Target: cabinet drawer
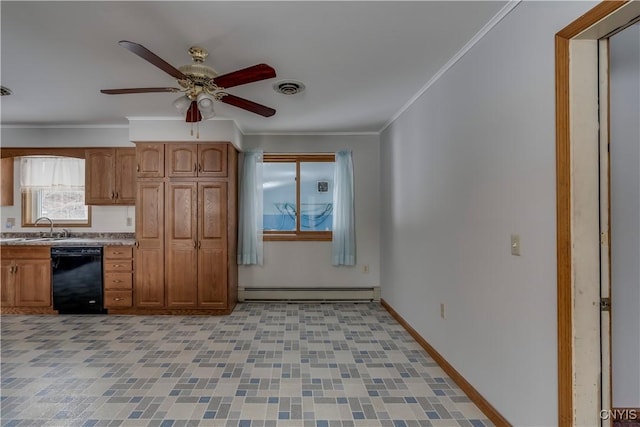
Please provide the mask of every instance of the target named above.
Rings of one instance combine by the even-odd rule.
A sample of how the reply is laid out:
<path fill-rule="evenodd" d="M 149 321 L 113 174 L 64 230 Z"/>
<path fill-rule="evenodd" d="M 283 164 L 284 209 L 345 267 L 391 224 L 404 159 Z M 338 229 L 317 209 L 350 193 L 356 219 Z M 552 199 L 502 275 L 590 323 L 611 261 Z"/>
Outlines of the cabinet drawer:
<path fill-rule="evenodd" d="M 132 291 L 105 291 L 104 296 L 104 308 L 109 308 L 132 307 Z"/>
<path fill-rule="evenodd" d="M 50 254 L 51 248 L 48 246 L 2 246 L 0 250 L 2 259 L 50 259 Z"/>
<path fill-rule="evenodd" d="M 123 271 L 132 271 L 132 260 L 104 260 L 104 272 Z"/>
<path fill-rule="evenodd" d="M 129 246 L 105 246 L 103 252 L 105 259 L 131 259 L 133 256 L 133 248 Z"/>
<path fill-rule="evenodd" d="M 104 286 L 105 290 L 114 289 L 132 289 L 132 273 L 112 273 L 105 273 L 104 282 Z"/>

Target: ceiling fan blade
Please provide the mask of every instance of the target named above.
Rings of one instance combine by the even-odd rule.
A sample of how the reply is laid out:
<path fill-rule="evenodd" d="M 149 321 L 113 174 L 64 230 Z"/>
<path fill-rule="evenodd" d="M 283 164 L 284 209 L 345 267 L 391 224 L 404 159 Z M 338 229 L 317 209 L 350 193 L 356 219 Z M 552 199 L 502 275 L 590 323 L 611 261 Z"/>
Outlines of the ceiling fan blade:
<path fill-rule="evenodd" d="M 216 77 L 212 79 L 216 85 L 222 88 L 228 88 L 253 82 L 276 77 L 276 73 L 273 68 L 266 64 L 258 64 L 253 66 L 222 75 Z"/>
<path fill-rule="evenodd" d="M 181 90 L 177 88 L 167 87 L 149 87 L 147 88 L 137 88 L 115 89 L 106 89 L 100 90 L 101 93 L 113 95 L 114 94 L 127 94 L 144 93 L 167 92 L 178 92 Z"/>
<path fill-rule="evenodd" d="M 225 94 L 219 100 L 224 103 L 249 111 L 262 116 L 267 117 L 273 116 L 276 112 L 276 110 L 243 98 L 238 97 L 233 95 L 221 92 Z"/>
<path fill-rule="evenodd" d="M 138 56 L 142 58 L 179 80 L 185 80 L 188 78 L 183 73 L 140 44 L 124 40 L 121 40 L 119 44 Z"/>

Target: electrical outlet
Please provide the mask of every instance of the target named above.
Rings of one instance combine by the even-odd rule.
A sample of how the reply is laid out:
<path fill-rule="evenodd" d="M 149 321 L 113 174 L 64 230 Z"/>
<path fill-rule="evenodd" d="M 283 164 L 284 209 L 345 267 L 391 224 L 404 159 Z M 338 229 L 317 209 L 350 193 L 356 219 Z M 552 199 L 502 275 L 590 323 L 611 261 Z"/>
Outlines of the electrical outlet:
<path fill-rule="evenodd" d="M 512 234 L 511 237 L 511 255 L 518 256 L 520 256 L 520 236 L 517 234 Z"/>
<path fill-rule="evenodd" d="M 126 220 L 126 224 L 127 226 L 131 226 L 133 225 L 133 221 L 131 217 L 127 217 Z"/>
<path fill-rule="evenodd" d="M 362 269 L 363 273 L 368 273 L 369 271 L 369 265 L 367 264 L 363 264 L 363 265 Z"/>
<path fill-rule="evenodd" d="M 440 315 L 443 320 L 445 317 L 445 307 L 444 303 L 441 303 L 440 306 Z"/>

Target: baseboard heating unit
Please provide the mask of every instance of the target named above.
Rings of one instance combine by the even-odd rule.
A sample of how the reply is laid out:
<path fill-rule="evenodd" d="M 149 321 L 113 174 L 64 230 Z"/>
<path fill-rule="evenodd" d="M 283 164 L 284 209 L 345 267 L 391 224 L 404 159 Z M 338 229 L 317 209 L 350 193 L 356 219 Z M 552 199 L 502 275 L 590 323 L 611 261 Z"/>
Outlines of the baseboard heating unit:
<path fill-rule="evenodd" d="M 371 302 L 380 300 L 380 287 L 371 287 L 367 288 L 261 288 L 238 288 L 238 299 L 245 302 L 256 301 L 269 302 L 267 301 L 280 302 Z"/>

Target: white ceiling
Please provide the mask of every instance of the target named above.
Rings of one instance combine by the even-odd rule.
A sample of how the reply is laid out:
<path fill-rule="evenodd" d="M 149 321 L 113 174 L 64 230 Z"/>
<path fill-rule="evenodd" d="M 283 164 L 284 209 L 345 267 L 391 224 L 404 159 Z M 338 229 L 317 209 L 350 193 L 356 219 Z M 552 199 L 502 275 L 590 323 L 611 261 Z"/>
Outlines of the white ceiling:
<path fill-rule="evenodd" d="M 98 90 L 110 88 L 177 86 L 172 77 L 118 45 L 119 40 L 130 40 L 141 44 L 177 68 L 191 61 L 187 51 L 190 46 L 199 45 L 210 51 L 206 63 L 222 74 L 263 62 L 276 68 L 277 78 L 231 88 L 228 92 L 277 109 L 276 116 L 266 118 L 220 103 L 216 103 L 217 117 L 232 118 L 244 133 L 327 132 L 377 132 L 504 6 L 506 2 L 462 1 L 354 1 L 217 2 L 213 1 L 71 2 L 1 1 L 1 66 L 0 83 L 13 91 L 13 95 L 1 97 L 1 122 L 5 125 L 127 125 L 127 118 L 142 117 L 178 118 L 179 114 L 171 104 L 178 94 L 166 93 L 121 95 L 103 95 Z M 293 97 L 275 93 L 271 85 L 282 79 L 300 80 L 307 86 L 306 91 Z"/>

